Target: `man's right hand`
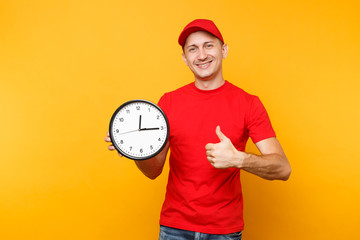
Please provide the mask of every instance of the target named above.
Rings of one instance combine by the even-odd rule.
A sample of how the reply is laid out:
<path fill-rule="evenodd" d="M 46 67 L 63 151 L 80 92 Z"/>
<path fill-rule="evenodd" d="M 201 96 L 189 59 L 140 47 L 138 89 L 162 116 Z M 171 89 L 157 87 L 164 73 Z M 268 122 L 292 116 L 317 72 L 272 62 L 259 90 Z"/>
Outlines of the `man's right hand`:
<path fill-rule="evenodd" d="M 107 136 L 105 138 L 105 142 L 111 143 L 111 145 L 108 146 L 108 150 L 112 151 L 116 149 L 115 148 L 112 144 L 111 140 L 109 133 L 110 132 L 107 132 Z M 118 153 L 121 158 L 123 156 L 119 153 Z"/>

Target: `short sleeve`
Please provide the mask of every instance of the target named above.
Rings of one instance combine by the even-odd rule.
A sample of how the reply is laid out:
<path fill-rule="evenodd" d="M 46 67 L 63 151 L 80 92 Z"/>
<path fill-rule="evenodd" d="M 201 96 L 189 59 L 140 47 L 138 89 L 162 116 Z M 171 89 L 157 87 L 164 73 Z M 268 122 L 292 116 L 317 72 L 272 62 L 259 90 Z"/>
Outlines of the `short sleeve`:
<path fill-rule="evenodd" d="M 258 97 L 254 96 L 251 103 L 250 102 L 250 107 L 248 111 L 247 122 L 247 127 L 248 133 L 254 143 L 256 143 L 262 140 L 273 137 L 276 137 L 275 131 L 274 131 L 270 121 L 269 117 L 265 108 Z"/>
<path fill-rule="evenodd" d="M 161 100 L 159 100 L 157 105 L 163 110 L 166 115 L 167 111 L 167 94 L 165 94 L 159 99 Z"/>

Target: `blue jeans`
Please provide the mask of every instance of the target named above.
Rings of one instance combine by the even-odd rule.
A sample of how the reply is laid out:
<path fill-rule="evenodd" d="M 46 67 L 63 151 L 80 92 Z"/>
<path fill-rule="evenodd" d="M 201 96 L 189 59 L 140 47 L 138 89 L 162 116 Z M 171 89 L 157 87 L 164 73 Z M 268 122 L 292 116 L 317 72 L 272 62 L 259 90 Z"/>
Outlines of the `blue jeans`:
<path fill-rule="evenodd" d="M 208 234 L 178 229 L 168 227 L 164 226 L 160 226 L 160 231 L 159 240 L 241 240 L 242 236 L 242 231 L 238 232 L 229 234 L 222 235 L 214 234 Z"/>

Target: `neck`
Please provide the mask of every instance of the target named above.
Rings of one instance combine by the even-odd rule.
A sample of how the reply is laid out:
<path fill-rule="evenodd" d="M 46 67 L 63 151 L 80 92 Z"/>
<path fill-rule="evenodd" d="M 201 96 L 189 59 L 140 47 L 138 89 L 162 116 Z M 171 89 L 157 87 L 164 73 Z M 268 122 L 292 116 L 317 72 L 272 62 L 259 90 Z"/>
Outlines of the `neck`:
<path fill-rule="evenodd" d="M 196 78 L 195 79 L 195 85 L 198 89 L 203 90 L 213 90 L 218 88 L 222 86 L 225 82 L 225 81 L 222 76 L 221 77 L 207 80 Z"/>

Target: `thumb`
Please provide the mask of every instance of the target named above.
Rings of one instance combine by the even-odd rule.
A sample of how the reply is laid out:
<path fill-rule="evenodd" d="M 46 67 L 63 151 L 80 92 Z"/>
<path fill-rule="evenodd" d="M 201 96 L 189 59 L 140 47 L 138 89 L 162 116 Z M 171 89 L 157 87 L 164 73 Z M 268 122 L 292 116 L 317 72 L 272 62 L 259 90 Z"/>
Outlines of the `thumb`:
<path fill-rule="evenodd" d="M 216 133 L 218 137 L 221 142 L 227 139 L 227 137 L 221 132 L 220 127 L 221 126 L 217 126 L 216 129 Z"/>

